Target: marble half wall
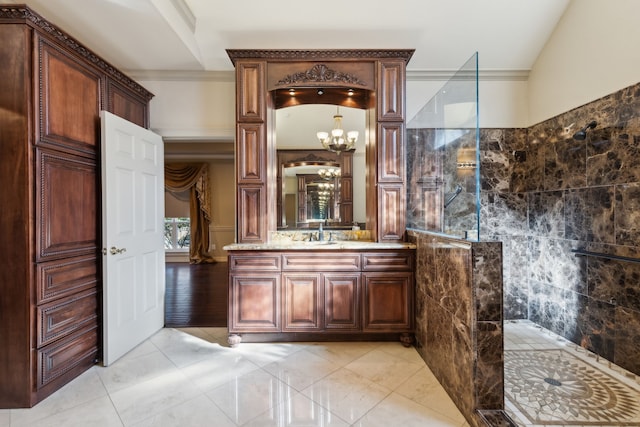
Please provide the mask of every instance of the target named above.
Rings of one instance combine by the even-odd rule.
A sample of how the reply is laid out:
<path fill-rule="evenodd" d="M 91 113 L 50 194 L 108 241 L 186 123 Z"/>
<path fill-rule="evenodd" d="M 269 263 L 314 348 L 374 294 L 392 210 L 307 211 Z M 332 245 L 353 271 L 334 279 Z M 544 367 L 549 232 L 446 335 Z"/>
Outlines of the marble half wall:
<path fill-rule="evenodd" d="M 478 411 L 501 411 L 504 405 L 503 382 L 502 246 L 500 242 L 472 242 L 423 231 L 408 231 L 409 241 L 417 245 L 416 260 L 416 349 L 471 425 L 476 426 L 486 425 Z"/>

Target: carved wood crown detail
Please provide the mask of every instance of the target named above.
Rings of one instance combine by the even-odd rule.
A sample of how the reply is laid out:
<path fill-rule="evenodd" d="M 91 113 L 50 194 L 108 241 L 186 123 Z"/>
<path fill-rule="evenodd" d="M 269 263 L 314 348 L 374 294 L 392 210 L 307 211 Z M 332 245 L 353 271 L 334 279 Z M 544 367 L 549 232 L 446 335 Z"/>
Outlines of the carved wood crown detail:
<path fill-rule="evenodd" d="M 133 90 L 147 101 L 151 99 L 153 95 L 140 85 L 125 75 L 113 66 L 105 61 L 73 38 L 61 30 L 27 7 L 21 6 L 4 6 L 0 8 L 0 19 L 25 21 L 53 38 L 57 40 L 67 48 L 72 50 L 92 64 L 97 67 L 123 85 Z"/>
<path fill-rule="evenodd" d="M 241 59 L 256 59 L 286 61 L 319 61 L 355 60 L 394 59 L 400 59 L 408 62 L 414 53 L 414 49 L 393 49 L 389 50 L 381 49 L 365 49 L 359 50 L 355 49 L 333 50 L 257 50 L 227 49 L 228 56 L 235 65 L 236 60 Z"/>
<path fill-rule="evenodd" d="M 336 157 L 334 156 L 319 156 L 313 153 L 311 153 L 303 157 L 299 157 L 292 160 L 292 162 L 315 162 L 320 161 L 324 162 L 329 161 L 334 161 L 335 163 L 335 159 L 327 158 L 328 157 Z"/>
<path fill-rule="evenodd" d="M 276 85 L 288 85 L 312 82 L 320 82 L 324 83 L 329 82 L 335 82 L 353 85 L 366 86 L 366 82 L 360 80 L 357 76 L 350 74 L 334 70 L 328 67 L 324 64 L 316 64 L 309 70 L 288 75 L 276 83 Z"/>

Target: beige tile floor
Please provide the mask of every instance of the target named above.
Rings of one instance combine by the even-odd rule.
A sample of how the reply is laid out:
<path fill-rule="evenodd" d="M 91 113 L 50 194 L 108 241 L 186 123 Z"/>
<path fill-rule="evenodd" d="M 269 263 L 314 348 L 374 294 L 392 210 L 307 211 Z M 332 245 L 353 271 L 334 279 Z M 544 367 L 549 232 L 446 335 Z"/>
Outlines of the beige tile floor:
<path fill-rule="evenodd" d="M 226 328 L 166 329 L 160 331 L 110 367 L 94 367 L 33 408 L 27 409 L 0 410 L 0 426 L 16 427 L 23 426 L 208 426 L 221 427 L 244 426 L 320 426 L 327 427 L 350 426 L 357 427 L 396 426 L 469 426 L 415 350 L 394 342 L 304 343 L 259 344 L 244 343 L 233 350 L 226 345 Z"/>

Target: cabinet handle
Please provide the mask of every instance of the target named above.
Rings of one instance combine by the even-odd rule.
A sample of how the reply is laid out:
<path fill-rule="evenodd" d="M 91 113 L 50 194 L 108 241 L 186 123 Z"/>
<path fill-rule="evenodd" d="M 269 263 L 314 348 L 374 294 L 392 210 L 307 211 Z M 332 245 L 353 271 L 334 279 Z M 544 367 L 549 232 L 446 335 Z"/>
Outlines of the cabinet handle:
<path fill-rule="evenodd" d="M 110 252 L 112 255 L 121 254 L 125 252 L 126 252 L 126 248 L 123 248 L 119 249 L 114 246 L 113 245 L 110 249 Z"/>

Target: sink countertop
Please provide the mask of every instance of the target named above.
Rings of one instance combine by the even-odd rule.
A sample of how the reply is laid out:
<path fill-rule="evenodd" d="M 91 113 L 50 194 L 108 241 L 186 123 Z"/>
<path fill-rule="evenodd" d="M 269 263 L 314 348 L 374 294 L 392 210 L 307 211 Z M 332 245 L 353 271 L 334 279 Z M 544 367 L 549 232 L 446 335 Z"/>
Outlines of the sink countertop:
<path fill-rule="evenodd" d="M 227 245 L 223 247 L 224 250 L 231 251 L 260 250 L 340 250 L 344 249 L 349 250 L 368 250 L 391 249 L 416 249 L 416 244 L 402 242 L 396 243 L 377 242 L 367 241 L 332 241 L 310 242 L 297 242 L 299 241 L 287 242 L 259 243 L 254 244 L 248 243 L 241 244 L 237 243 Z"/>

